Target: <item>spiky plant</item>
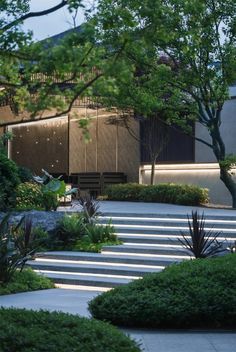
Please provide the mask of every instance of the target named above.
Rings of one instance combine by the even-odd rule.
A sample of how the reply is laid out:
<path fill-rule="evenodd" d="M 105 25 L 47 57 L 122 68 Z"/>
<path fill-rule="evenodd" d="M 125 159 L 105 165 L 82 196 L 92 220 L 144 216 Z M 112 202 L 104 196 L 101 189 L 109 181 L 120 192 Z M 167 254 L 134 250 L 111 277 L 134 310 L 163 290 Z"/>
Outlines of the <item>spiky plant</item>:
<path fill-rule="evenodd" d="M 187 215 L 188 220 L 189 234 L 187 235 L 181 231 L 182 238 L 178 238 L 178 240 L 185 249 L 189 252 L 196 258 L 205 258 L 214 256 L 225 250 L 223 247 L 223 243 L 218 241 L 217 237 L 218 238 L 221 232 L 216 232 L 212 229 L 207 231 L 205 229 L 205 217 L 203 212 L 201 216 L 197 211 L 192 211 L 191 218 Z"/>
<path fill-rule="evenodd" d="M 81 206 L 82 206 L 83 216 L 84 214 L 85 223 L 92 223 L 96 221 L 96 219 L 100 214 L 99 210 L 100 206 L 99 202 L 94 199 L 88 194 L 89 195 L 81 196 L 78 201 Z"/>

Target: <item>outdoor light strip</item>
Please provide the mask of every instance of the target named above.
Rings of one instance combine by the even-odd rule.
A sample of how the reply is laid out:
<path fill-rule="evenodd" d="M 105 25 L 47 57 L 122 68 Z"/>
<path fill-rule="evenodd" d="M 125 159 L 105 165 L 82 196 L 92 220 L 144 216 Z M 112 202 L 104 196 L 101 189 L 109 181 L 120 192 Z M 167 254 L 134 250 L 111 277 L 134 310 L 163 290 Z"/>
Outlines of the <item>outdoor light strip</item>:
<path fill-rule="evenodd" d="M 47 270 L 42 270 L 36 269 L 35 272 L 50 274 L 64 275 L 75 276 L 84 276 L 106 278 L 130 279 L 132 280 L 139 279 L 142 277 L 132 276 L 115 275 L 103 274 L 86 273 L 74 272 L 55 271 Z"/>
<path fill-rule="evenodd" d="M 148 257 L 152 257 L 159 258 L 164 260 L 165 259 L 188 259 L 192 257 L 190 256 L 173 255 L 157 254 L 150 254 L 126 252 L 116 252 L 106 251 L 102 251 L 102 254 L 110 254 L 118 256 L 131 256 Z"/>
<path fill-rule="evenodd" d="M 193 169 L 195 170 L 200 169 L 219 169 L 219 164 L 217 163 L 190 163 L 188 164 L 156 164 L 155 166 L 155 170 L 174 170 Z M 147 171 L 145 170 L 151 170 L 151 166 L 150 164 L 148 165 L 143 165 L 141 166 L 141 170 Z"/>
<path fill-rule="evenodd" d="M 63 289 L 78 290 L 94 291 L 98 291 L 105 292 L 111 290 L 112 288 L 105 287 L 93 286 L 85 286 L 77 285 L 59 284 L 55 284 L 56 287 L 59 288 Z"/>
<path fill-rule="evenodd" d="M 182 249 L 182 246 L 180 245 L 164 244 L 160 244 L 144 243 L 138 243 L 126 242 L 121 246 L 140 246 L 153 247 L 157 247 L 173 249 Z"/>
<path fill-rule="evenodd" d="M 184 218 L 158 218 L 134 217 L 129 217 L 109 216 L 102 216 L 104 217 L 99 217 L 99 219 L 108 219 L 117 220 L 131 220 L 148 221 L 175 222 L 188 222 L 188 219 Z M 205 223 L 220 223 L 236 225 L 236 220 L 224 220 L 208 219 L 204 219 Z"/>
<path fill-rule="evenodd" d="M 66 264 L 66 263 L 71 264 L 87 264 L 91 265 L 91 264 L 103 266 L 125 267 L 139 268 L 148 269 L 164 269 L 164 266 L 146 265 L 147 264 L 142 265 L 138 264 L 124 264 L 120 263 L 104 262 L 83 261 L 61 260 L 63 259 L 51 259 L 37 258 L 36 257 L 35 262 L 48 262 Z"/>
<path fill-rule="evenodd" d="M 189 228 L 187 227 L 165 226 L 163 229 L 163 226 L 155 225 L 157 226 L 151 225 L 140 225 L 122 224 L 113 224 L 113 227 L 118 228 L 126 228 L 147 229 L 151 229 L 155 230 L 155 229 L 175 230 L 179 231 L 184 230 L 189 230 Z M 210 227 L 204 229 L 207 231 L 212 230 L 217 231 L 221 231 L 221 232 L 225 231 L 229 232 L 234 233 L 236 234 L 236 227 L 235 229 L 225 228 L 208 228 Z"/>
<path fill-rule="evenodd" d="M 34 120 L 29 122 L 25 121 L 27 122 L 18 123 L 17 125 L 17 121 L 15 125 L 8 126 L 8 129 L 17 128 L 24 126 L 29 126 L 37 124 L 45 124 L 61 121 L 61 120 L 65 120 L 65 122 L 68 122 L 65 119 L 69 118 L 66 116 L 62 116 L 60 117 L 54 118 L 50 120 L 48 119 L 46 118 L 48 117 L 37 119 L 39 120 Z"/>
<path fill-rule="evenodd" d="M 167 239 L 165 240 L 177 239 L 181 237 L 181 235 L 177 235 L 161 234 L 137 234 L 121 233 L 117 233 L 115 234 L 119 237 L 144 237 L 156 239 Z M 236 237 L 217 237 L 218 240 L 225 241 L 223 240 L 231 241 L 235 241 L 236 239 Z M 192 237 L 186 235 L 185 237 L 189 239 Z M 213 234 L 210 238 L 215 235 Z"/>

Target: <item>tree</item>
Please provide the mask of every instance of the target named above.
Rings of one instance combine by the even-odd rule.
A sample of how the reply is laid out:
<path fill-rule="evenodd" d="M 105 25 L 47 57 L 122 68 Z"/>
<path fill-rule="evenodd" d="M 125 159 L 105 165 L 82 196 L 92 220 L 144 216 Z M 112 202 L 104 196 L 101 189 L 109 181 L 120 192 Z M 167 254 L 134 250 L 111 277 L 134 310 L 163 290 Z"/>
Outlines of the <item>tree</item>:
<path fill-rule="evenodd" d="M 187 120 L 194 119 L 208 130 L 210 141 L 199 140 L 212 149 L 220 168 L 220 178 L 231 194 L 233 207 L 236 208 L 236 185 L 230 170 L 236 163 L 236 157 L 227 154 L 224 141 L 221 134 L 222 110 L 225 103 L 229 98 L 229 87 L 236 79 L 236 5 L 234 0 L 169 0 L 165 1 L 157 0 L 121 0 L 117 1 L 109 0 L 102 0 L 100 4 L 98 15 L 100 25 L 106 32 L 107 39 L 119 46 L 120 38 L 124 37 L 129 41 L 131 49 L 127 53 L 127 57 L 133 56 L 133 60 L 139 59 L 143 52 L 149 72 L 148 82 L 155 82 L 155 90 L 152 89 L 146 97 L 146 101 L 156 101 L 152 108 L 156 109 L 158 104 L 163 104 L 166 109 L 172 108 L 173 114 L 170 121 L 184 125 Z M 167 64 L 158 65 L 158 57 L 165 55 L 174 70 Z M 179 106 L 183 103 L 185 108 L 184 121 L 181 116 Z M 163 100 L 166 91 L 171 99 Z M 150 103 L 147 104 L 149 110 Z"/>
<path fill-rule="evenodd" d="M 91 22 L 69 31 L 67 35 L 55 44 L 49 39 L 34 44 L 32 37 L 32 33 L 23 31 L 22 25 L 25 19 L 43 16 L 56 11 L 61 8 L 66 7 L 71 11 L 83 6 L 82 0 L 60 0 L 57 5 L 39 12 L 30 12 L 29 1 L 17 0 L 9 1 L 5 0 L 0 2 L 0 67 L 1 71 L 0 80 L 0 104 L 9 103 L 16 116 L 18 114 L 17 122 L 23 121 L 30 118 L 41 118 L 47 110 L 47 118 L 53 118 L 68 113 L 77 98 L 89 93 L 89 87 L 104 76 L 112 63 L 108 54 L 106 57 L 103 48 L 96 45 L 94 38 L 94 28 Z M 9 125 L 9 121 L 0 120 L 0 127 Z"/>

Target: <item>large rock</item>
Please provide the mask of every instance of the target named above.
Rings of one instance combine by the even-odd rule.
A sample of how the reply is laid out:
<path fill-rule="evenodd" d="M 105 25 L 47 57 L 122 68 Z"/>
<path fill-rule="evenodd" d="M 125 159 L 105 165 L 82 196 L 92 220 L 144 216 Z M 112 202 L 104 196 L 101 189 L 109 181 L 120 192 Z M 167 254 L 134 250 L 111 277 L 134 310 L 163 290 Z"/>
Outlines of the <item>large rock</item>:
<path fill-rule="evenodd" d="M 32 210 L 30 211 L 12 212 L 11 214 L 10 221 L 9 221 L 12 225 L 13 223 L 17 224 L 20 221 L 23 216 L 31 217 L 32 219 L 33 227 L 38 226 L 49 232 L 52 232 L 56 227 L 59 220 L 60 219 L 67 213 L 62 211 L 58 212 L 56 210 L 55 212 L 51 211 L 40 211 Z M 7 214 L 2 212 L 0 214 L 0 220 Z M 70 214 L 72 214 L 71 211 Z"/>

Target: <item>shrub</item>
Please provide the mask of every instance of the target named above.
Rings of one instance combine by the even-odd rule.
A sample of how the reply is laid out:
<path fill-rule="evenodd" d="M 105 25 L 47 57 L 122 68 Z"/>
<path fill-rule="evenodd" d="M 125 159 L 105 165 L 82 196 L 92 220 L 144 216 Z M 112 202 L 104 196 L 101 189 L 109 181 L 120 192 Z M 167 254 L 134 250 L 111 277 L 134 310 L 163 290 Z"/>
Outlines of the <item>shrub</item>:
<path fill-rule="evenodd" d="M 45 210 L 47 211 L 56 210 L 59 204 L 58 196 L 54 192 L 47 190 L 48 191 L 43 190 L 43 199 L 42 203 Z"/>
<path fill-rule="evenodd" d="M 18 185 L 20 181 L 18 174 L 18 168 L 16 164 L 11 160 L 10 160 L 2 149 L 0 149 L 0 185 L 1 189 L 0 196 L 1 201 L 0 204 L 0 211 L 4 211 L 10 208 L 15 207 L 16 201 L 16 197 L 15 190 Z"/>
<path fill-rule="evenodd" d="M 150 274 L 141 279 L 99 295 L 89 303 L 89 309 L 94 318 L 108 321 L 114 324 L 136 327 L 171 328 L 236 328 L 236 254 L 230 254 L 222 257 L 210 258 L 204 260 L 198 259 L 187 261 L 170 266 L 160 273 Z"/>
<path fill-rule="evenodd" d="M 108 324 L 89 319 L 58 312 L 51 312 L 43 311 L 37 312 L 20 309 L 2 309 L 0 311 L 0 345 L 3 351 L 12 351 L 23 352 L 27 351 L 48 352 L 65 352 L 78 351 L 89 352 L 93 351 L 100 352 L 139 352 L 140 350 L 135 342 L 129 339 L 125 334 Z"/>
<path fill-rule="evenodd" d="M 9 282 L 4 284 L 0 284 L 0 295 L 3 295 L 15 293 L 32 291 L 46 289 L 54 288 L 54 284 L 47 278 L 43 276 L 37 274 L 31 269 L 28 268 L 23 271 L 16 271 Z"/>
<path fill-rule="evenodd" d="M 147 186 L 143 185 L 142 185 L 134 183 L 126 183 L 128 184 L 123 184 L 111 185 L 107 187 L 106 188 L 105 192 L 108 197 L 109 200 L 117 200 L 124 201 L 122 200 L 131 201 L 135 201 L 139 200 L 139 195 L 141 190 Z"/>
<path fill-rule="evenodd" d="M 54 239 L 58 245 L 63 247 L 64 248 L 70 245 L 71 245 L 75 244 L 77 240 L 81 239 L 81 237 L 85 234 L 84 225 L 84 217 L 77 214 L 73 214 L 71 215 L 66 215 L 61 219 L 59 221 L 58 226 L 55 232 Z"/>
<path fill-rule="evenodd" d="M 44 200 L 42 191 L 40 185 L 37 184 L 33 182 L 27 182 L 19 184 L 16 190 L 16 201 L 17 209 L 21 210 L 42 209 L 44 208 L 43 204 Z"/>
<path fill-rule="evenodd" d="M 106 193 L 109 200 L 132 201 L 156 202 L 161 203 L 169 203 L 187 205 L 197 205 L 208 202 L 208 190 L 192 185 L 185 185 L 169 183 L 165 183 L 156 185 L 143 185 L 135 184 L 129 183 L 131 184 L 125 184 L 113 185 L 106 187 Z"/>
<path fill-rule="evenodd" d="M 114 242 L 118 239 L 117 238 L 115 234 L 115 230 L 113 226 L 110 223 L 106 225 L 100 225 L 88 224 L 85 228 L 85 235 L 83 239 L 88 241 L 91 243 L 95 244 L 100 243 L 110 242 Z"/>
<path fill-rule="evenodd" d="M 19 166 L 18 169 L 18 173 L 20 180 L 22 183 L 27 182 L 32 182 L 33 180 L 33 176 L 31 170 L 25 167 Z"/>

